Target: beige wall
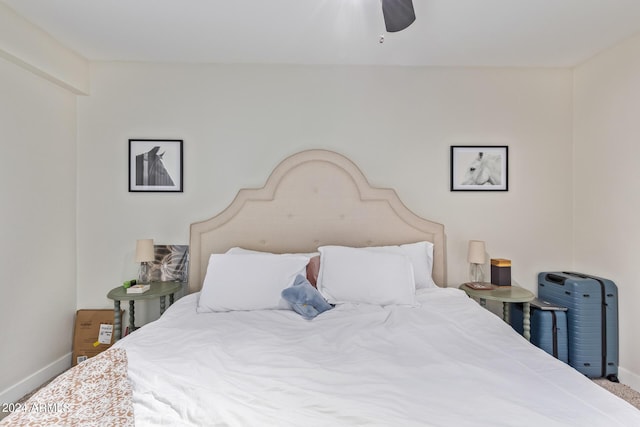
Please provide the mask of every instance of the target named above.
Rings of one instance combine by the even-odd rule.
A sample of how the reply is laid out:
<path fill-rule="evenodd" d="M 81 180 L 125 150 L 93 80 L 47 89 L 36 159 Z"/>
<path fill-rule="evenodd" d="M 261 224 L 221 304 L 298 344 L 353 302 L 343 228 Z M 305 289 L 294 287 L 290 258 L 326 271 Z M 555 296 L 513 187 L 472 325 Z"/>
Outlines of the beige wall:
<path fill-rule="evenodd" d="M 48 80 L 57 85 L 77 94 L 87 94 L 89 85 L 88 61 L 61 44 L 42 29 L 32 24 L 2 2 L 0 2 L 0 56 L 29 71 Z"/>
<path fill-rule="evenodd" d="M 5 60 L 0 57 L 0 183 L 0 271 L 2 275 L 0 282 L 0 344 L 0 402 L 11 402 L 69 366 L 76 298 L 76 97 L 69 92 Z"/>
<path fill-rule="evenodd" d="M 394 187 L 406 204 L 418 214 L 445 223 L 448 240 L 449 280 L 452 287 L 467 279 L 466 246 L 469 239 L 485 239 L 490 256 L 512 258 L 514 277 L 526 288 L 537 290 L 536 273 L 543 270 L 566 268 L 571 264 L 572 184 L 571 135 L 572 75 L 568 69 L 451 69 L 415 68 L 185 65 L 124 63 L 93 63 L 91 96 L 79 98 L 78 185 L 78 308 L 109 307 L 108 290 L 136 274 L 133 252 L 136 238 L 154 238 L 157 243 L 188 244 L 189 223 L 207 218 L 227 206 L 240 188 L 262 186 L 273 167 L 287 155 L 309 148 L 327 148 L 344 154 L 357 163 L 373 185 Z M 184 194 L 127 193 L 127 142 L 129 138 L 184 138 L 185 158 Z M 510 146 L 510 190 L 506 192 L 465 193 L 449 191 L 449 146 L 456 144 L 502 144 Z"/>
<path fill-rule="evenodd" d="M 640 233 L 640 169 L 637 164 L 640 157 L 640 119 L 640 35 L 596 56 L 575 70 L 574 133 L 574 211 L 574 269 L 611 278 L 617 283 L 619 291 L 620 349 L 620 364 L 623 368 L 621 378 L 640 391 L 640 335 L 638 331 L 640 316 L 636 305 L 640 299 L 640 270 L 638 264 Z"/>

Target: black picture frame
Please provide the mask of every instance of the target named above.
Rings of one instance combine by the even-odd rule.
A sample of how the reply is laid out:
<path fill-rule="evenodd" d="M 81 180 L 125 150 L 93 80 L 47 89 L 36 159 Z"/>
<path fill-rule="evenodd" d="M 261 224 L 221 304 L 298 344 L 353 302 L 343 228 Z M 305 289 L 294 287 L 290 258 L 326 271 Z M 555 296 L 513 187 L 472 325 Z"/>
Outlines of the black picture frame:
<path fill-rule="evenodd" d="M 451 162 L 450 175 L 450 191 L 508 191 L 508 146 L 478 145 L 461 145 L 459 146 L 451 146 L 450 157 Z"/>
<path fill-rule="evenodd" d="M 129 139 L 129 154 L 128 158 L 129 170 L 128 188 L 129 192 L 183 192 L 183 140 L 163 139 Z"/>

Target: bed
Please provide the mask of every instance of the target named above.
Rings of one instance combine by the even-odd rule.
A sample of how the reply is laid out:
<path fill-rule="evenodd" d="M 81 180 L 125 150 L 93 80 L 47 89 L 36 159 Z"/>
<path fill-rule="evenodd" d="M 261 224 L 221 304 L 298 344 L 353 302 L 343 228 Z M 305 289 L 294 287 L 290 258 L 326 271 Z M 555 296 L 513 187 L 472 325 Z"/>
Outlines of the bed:
<path fill-rule="evenodd" d="M 309 150 L 290 156 L 277 166 L 261 189 L 242 189 L 227 209 L 210 219 L 190 225 L 189 294 L 177 301 L 158 319 L 117 342 L 107 353 L 84 362 L 73 369 L 74 387 L 82 382 L 80 370 L 107 373 L 98 377 L 121 380 L 105 389 L 125 390 L 113 396 L 91 399 L 108 402 L 90 415 L 95 423 L 124 425 L 327 426 L 640 426 L 640 411 L 600 387 L 576 371 L 530 344 L 500 319 L 455 288 L 447 288 L 444 225 L 414 215 L 390 189 L 373 188 L 356 165 L 342 155 L 324 150 Z M 277 288 L 278 273 L 289 278 Z M 115 373 L 109 371 L 110 362 L 118 363 Z M 260 289 L 255 288 L 256 273 L 260 278 Z M 302 290 L 292 297 L 285 290 Z M 316 270 L 309 268 L 315 259 Z"/>

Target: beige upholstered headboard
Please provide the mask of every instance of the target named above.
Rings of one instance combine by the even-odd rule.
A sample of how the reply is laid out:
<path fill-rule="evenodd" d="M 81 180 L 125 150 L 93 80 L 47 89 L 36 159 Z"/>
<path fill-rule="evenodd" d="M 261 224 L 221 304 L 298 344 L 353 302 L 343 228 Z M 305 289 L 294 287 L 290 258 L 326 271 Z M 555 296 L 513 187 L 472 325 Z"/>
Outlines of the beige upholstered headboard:
<path fill-rule="evenodd" d="M 358 247 L 401 244 L 427 240 L 434 243 L 433 280 L 441 287 L 446 287 L 445 241 L 444 226 L 417 216 L 402 203 L 393 189 L 372 188 L 365 177 L 355 164 L 342 155 L 326 150 L 307 150 L 288 157 L 274 169 L 262 189 L 241 189 L 230 205 L 214 217 L 191 225 L 190 238 L 189 292 L 195 292 L 201 289 L 210 254 L 224 252 L 234 246 L 277 253 L 294 252 L 314 252 L 318 246 L 332 244 Z"/>

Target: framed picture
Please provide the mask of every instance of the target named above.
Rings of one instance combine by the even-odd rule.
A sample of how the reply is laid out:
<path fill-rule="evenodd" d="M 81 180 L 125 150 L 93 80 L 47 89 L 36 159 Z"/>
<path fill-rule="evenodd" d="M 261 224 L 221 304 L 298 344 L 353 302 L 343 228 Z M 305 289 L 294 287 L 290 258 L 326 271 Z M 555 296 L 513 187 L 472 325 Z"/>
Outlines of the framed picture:
<path fill-rule="evenodd" d="M 451 146 L 451 191 L 508 191 L 508 146 Z"/>
<path fill-rule="evenodd" d="M 162 140 L 140 139 L 129 139 L 129 192 L 183 192 L 183 140 Z"/>

